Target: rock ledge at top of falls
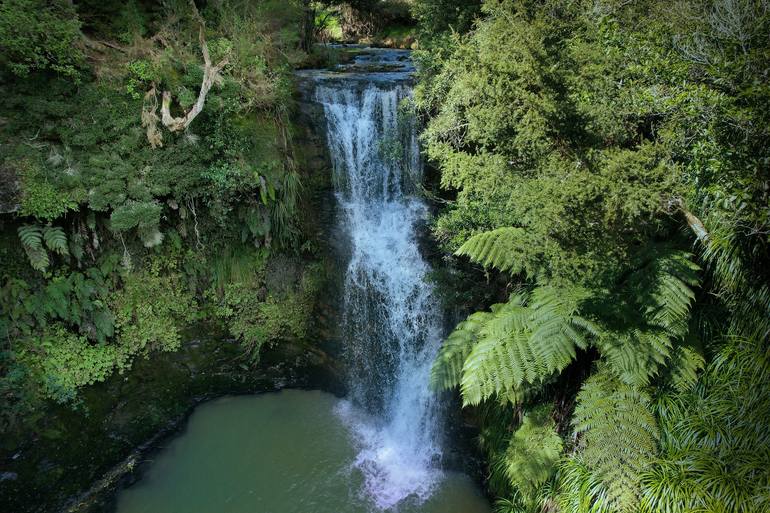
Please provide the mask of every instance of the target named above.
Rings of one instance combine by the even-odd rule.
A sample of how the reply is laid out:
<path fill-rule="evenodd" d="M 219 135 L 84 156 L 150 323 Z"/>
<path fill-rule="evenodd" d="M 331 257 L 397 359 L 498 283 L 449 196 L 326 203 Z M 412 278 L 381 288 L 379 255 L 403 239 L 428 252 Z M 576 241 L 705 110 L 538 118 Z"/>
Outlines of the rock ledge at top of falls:
<path fill-rule="evenodd" d="M 308 69 L 296 71 L 296 75 L 301 81 L 308 80 L 313 82 L 324 81 L 344 80 L 347 82 L 364 81 L 368 83 L 373 82 L 397 82 L 410 81 L 415 70 L 411 57 L 411 50 L 369 47 L 361 45 L 347 45 L 333 44 L 328 47 L 341 50 L 348 55 L 349 59 L 330 68 L 322 69 Z"/>

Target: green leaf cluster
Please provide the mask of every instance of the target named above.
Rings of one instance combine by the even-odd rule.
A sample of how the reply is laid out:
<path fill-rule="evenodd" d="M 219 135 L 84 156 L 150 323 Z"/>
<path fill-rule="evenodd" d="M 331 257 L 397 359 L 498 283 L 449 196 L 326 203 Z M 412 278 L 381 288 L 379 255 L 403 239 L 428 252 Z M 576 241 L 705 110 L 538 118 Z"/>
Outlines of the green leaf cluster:
<path fill-rule="evenodd" d="M 755 511 L 767 509 L 765 436 L 764 369 L 770 314 L 768 175 L 770 111 L 766 73 L 770 36 L 770 12 L 763 2 L 712 0 L 689 2 L 542 1 L 500 0 L 482 3 L 471 25 L 462 4 L 455 9 L 437 0 L 416 0 L 422 33 L 416 104 L 426 125 L 422 137 L 430 162 L 438 171 L 447 206 L 438 214 L 433 230 L 457 271 L 479 264 L 494 288 L 484 295 L 511 299 L 470 315 L 448 336 L 433 367 L 433 386 L 441 388 L 459 387 L 464 403 L 482 408 L 482 446 L 490 459 L 490 485 L 501 496 L 499 511 L 635 512 L 640 511 Z M 504 443 L 488 443 L 487 425 L 503 434 L 520 424 L 511 409 L 529 412 L 543 402 L 554 402 L 556 427 L 564 443 L 557 471 L 534 493 L 524 482 L 500 486 L 511 460 Z"/>

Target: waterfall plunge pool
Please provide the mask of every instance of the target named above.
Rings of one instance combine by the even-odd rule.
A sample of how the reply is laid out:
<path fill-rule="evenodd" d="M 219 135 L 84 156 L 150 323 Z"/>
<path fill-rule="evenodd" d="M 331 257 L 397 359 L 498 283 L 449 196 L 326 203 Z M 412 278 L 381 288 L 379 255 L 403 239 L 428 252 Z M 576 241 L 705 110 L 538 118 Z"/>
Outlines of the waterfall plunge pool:
<path fill-rule="evenodd" d="M 117 493 L 115 513 L 370 513 L 380 511 L 367 495 L 362 474 L 354 463 L 359 449 L 344 419 L 350 412 L 350 403 L 323 392 L 286 390 L 281 392 L 250 396 L 227 397 L 202 404 L 190 416 L 185 430 L 173 439 L 148 462 L 141 479 Z M 465 475 L 448 470 L 424 503 L 408 497 L 389 510 L 400 513 L 488 513 L 491 509 L 477 486 Z"/>

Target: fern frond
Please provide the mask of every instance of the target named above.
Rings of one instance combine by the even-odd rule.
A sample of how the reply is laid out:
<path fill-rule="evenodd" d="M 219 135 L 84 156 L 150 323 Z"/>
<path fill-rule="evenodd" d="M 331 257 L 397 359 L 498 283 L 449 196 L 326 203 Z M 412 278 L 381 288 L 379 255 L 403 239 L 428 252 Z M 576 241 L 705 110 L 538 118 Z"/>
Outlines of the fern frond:
<path fill-rule="evenodd" d="M 49 266 L 50 262 L 49 257 L 43 245 L 43 235 L 39 226 L 35 225 L 23 225 L 18 228 L 17 232 L 21 241 L 23 247 L 32 267 L 36 270 L 43 271 Z"/>
<path fill-rule="evenodd" d="M 604 486 L 609 505 L 613 511 L 626 512 L 634 510 L 639 501 L 641 493 L 640 482 L 641 476 L 651 464 L 657 450 L 659 432 L 654 415 L 649 410 L 650 398 L 640 391 L 621 382 L 604 368 L 586 380 L 578 396 L 572 425 L 580 436 L 580 454 L 588 469 Z"/>
<path fill-rule="evenodd" d="M 550 373 L 562 370 L 576 357 L 575 348 L 585 349 L 589 344 L 589 338 L 600 334 L 600 328 L 589 320 L 578 316 L 579 305 L 590 296 L 585 289 L 570 288 L 539 287 L 533 291 L 530 303 L 531 316 L 530 327 L 532 334 L 530 343 L 540 359 L 545 365 L 546 372 Z"/>
<path fill-rule="evenodd" d="M 640 320 L 621 319 L 624 327 L 608 331 L 606 335 L 597 339 L 597 346 L 605 360 L 624 383 L 634 386 L 645 386 L 668 365 L 676 343 L 687 335 L 690 323 L 690 308 L 695 296 L 692 288 L 699 284 L 699 267 L 692 261 L 692 254 L 669 248 L 654 247 L 642 255 L 645 263 L 631 276 L 617 299 L 619 303 L 629 298 L 633 309 L 626 313 L 626 317 L 637 312 Z"/>
<path fill-rule="evenodd" d="M 67 238 L 64 231 L 61 227 L 45 226 L 42 231 L 44 241 L 46 246 L 52 251 L 61 255 L 67 255 L 68 251 Z"/>
<path fill-rule="evenodd" d="M 690 306 L 694 298 L 693 288 L 700 284 L 698 273 L 701 269 L 693 262 L 691 253 L 672 249 L 666 249 L 661 251 L 645 266 L 634 274 L 630 282 L 632 293 L 641 307 L 643 316 L 649 325 L 665 329 L 673 337 L 682 337 L 687 333 L 690 314 Z"/>
<path fill-rule="evenodd" d="M 551 409 L 548 405 L 535 408 L 525 414 L 521 425 L 510 439 L 505 455 L 506 466 L 505 471 L 512 485 L 520 491 L 526 502 L 531 503 L 536 501 L 539 488 L 550 478 L 560 457 L 562 449 L 562 441 L 555 429 L 555 424 L 551 418 Z"/>
<path fill-rule="evenodd" d="M 518 273 L 523 270 L 521 264 L 523 259 L 518 257 L 523 253 L 521 246 L 526 234 L 525 229 L 512 227 L 503 227 L 491 231 L 480 233 L 471 237 L 454 253 L 459 256 L 467 256 L 473 261 L 487 267 L 493 267 L 504 272 Z"/>
<path fill-rule="evenodd" d="M 604 359 L 615 374 L 625 383 L 632 386 L 643 386 L 648 384 L 652 378 L 658 374 L 660 367 L 666 363 L 673 349 L 673 344 L 668 334 L 664 330 L 655 328 L 643 329 L 634 328 L 624 332 L 612 332 L 598 340 L 597 345 Z"/>
<path fill-rule="evenodd" d="M 462 371 L 461 390 L 464 403 L 474 405 L 497 394 L 510 397 L 525 382 L 531 384 L 542 380 L 549 374 L 542 363 L 533 352 L 529 343 L 529 333 L 526 329 L 527 308 L 515 301 L 497 307 L 485 325 L 480 329 L 478 342 L 471 351 L 464 363 Z"/>
<path fill-rule="evenodd" d="M 589 296 L 584 290 L 542 287 L 532 292 L 532 303 L 527 307 L 525 294 L 513 294 L 508 303 L 495 305 L 487 315 L 477 317 L 478 324 L 465 324 L 453 333 L 436 361 L 434 384 L 452 387 L 460 374 L 461 391 L 465 404 L 476 404 L 493 396 L 518 402 L 532 385 L 539 385 L 547 378 L 564 369 L 576 357 L 576 348 L 587 348 L 591 337 L 600 333 L 599 328 L 590 321 L 577 315 L 580 303 Z M 464 360 L 460 372 L 457 366 Z"/>
<path fill-rule="evenodd" d="M 667 366 L 666 380 L 675 391 L 684 392 L 691 389 L 696 383 L 698 379 L 698 373 L 705 367 L 705 361 L 703 356 L 692 348 L 687 346 L 680 345 L 676 347 L 671 357 Z"/>
<path fill-rule="evenodd" d="M 31 265 L 33 269 L 41 272 L 46 270 L 50 264 L 50 260 L 47 252 L 43 249 L 38 249 L 30 248 L 25 246 L 24 248 Z"/>
<path fill-rule="evenodd" d="M 19 236 L 23 246 L 33 249 L 43 249 L 43 245 L 42 232 L 39 226 L 35 225 L 22 225 L 17 230 Z"/>
<path fill-rule="evenodd" d="M 481 328 L 493 314 L 489 312 L 477 312 L 470 315 L 465 321 L 461 322 L 447 338 L 442 345 L 431 369 L 431 387 L 435 390 L 447 390 L 459 385 L 462 377 L 462 369 L 465 361 L 477 339 L 478 333 Z"/>

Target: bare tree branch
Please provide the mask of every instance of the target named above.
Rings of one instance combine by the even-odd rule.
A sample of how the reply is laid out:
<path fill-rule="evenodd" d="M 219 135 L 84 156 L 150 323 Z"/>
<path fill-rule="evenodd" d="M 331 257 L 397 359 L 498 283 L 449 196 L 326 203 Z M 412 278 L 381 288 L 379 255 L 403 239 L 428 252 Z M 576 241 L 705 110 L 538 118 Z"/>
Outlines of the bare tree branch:
<path fill-rule="evenodd" d="M 695 235 L 698 241 L 704 243 L 709 240 L 709 233 L 702 221 L 687 209 L 682 198 L 672 198 L 667 201 L 666 207 L 668 211 L 672 212 L 676 210 L 680 211 L 685 217 L 686 222 Z"/>
<path fill-rule="evenodd" d="M 198 97 L 192 108 L 183 117 L 172 117 L 170 110 L 172 98 L 170 91 L 163 91 L 161 110 L 161 123 L 172 132 L 185 130 L 203 109 L 207 95 L 214 83 L 221 83 L 221 77 L 218 73 L 229 63 L 228 58 L 225 58 L 216 65 L 212 65 L 208 47 L 205 38 L 205 33 L 203 21 L 198 14 L 200 23 L 199 38 L 201 49 L 204 59 L 204 73 L 202 82 Z"/>

